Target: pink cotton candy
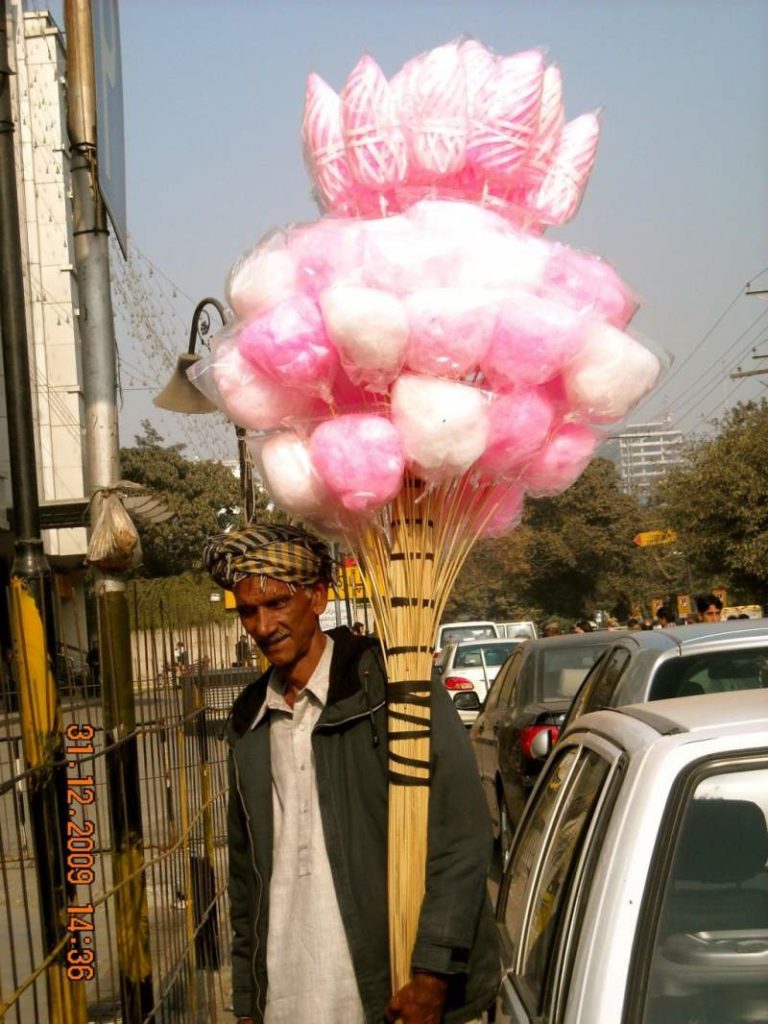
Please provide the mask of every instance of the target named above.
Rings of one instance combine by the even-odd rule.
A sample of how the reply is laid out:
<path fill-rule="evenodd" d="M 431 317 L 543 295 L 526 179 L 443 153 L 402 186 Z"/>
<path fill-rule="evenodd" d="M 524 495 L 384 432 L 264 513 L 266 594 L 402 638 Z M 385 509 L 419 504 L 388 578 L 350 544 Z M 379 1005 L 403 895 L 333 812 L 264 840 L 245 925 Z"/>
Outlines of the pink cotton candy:
<path fill-rule="evenodd" d="M 333 89 L 319 76 L 312 72 L 307 81 L 302 131 L 306 158 L 323 206 L 327 210 L 343 210 L 355 206 L 357 187 L 353 179 L 345 148 L 341 117 L 341 100 Z"/>
<path fill-rule="evenodd" d="M 240 320 L 251 319 L 270 309 L 291 295 L 297 287 L 297 267 L 287 248 L 287 238 L 285 232 L 276 232 L 267 240 L 262 242 L 239 259 L 230 272 L 226 287 L 227 303 Z"/>
<path fill-rule="evenodd" d="M 591 459 L 599 440 L 599 436 L 596 432 L 578 424 L 566 424 L 555 433 L 538 453 L 530 461 L 520 481 L 527 492 L 534 496 L 556 495 L 568 488 L 582 473 Z"/>
<path fill-rule="evenodd" d="M 429 183 L 461 170 L 465 162 L 467 131 L 467 103 L 464 70 L 458 45 L 452 43 L 436 48 L 409 61 L 393 79 L 390 86 L 396 103 L 398 119 L 403 130 L 408 149 L 408 184 L 424 181 Z"/>
<path fill-rule="evenodd" d="M 455 279 L 455 268 L 459 257 L 457 247 L 439 233 L 422 229 L 405 216 L 400 215 L 365 222 L 362 271 L 365 285 L 404 296 L 417 289 L 443 286 Z"/>
<path fill-rule="evenodd" d="M 229 419 L 238 426 L 254 430 L 272 430 L 293 419 L 302 419 L 316 414 L 323 406 L 310 396 L 293 389 L 281 386 L 256 370 L 252 364 L 243 358 L 237 346 L 230 344 L 219 349 L 209 369 L 218 397 L 217 404 Z"/>
<path fill-rule="evenodd" d="M 605 424 L 618 422 L 625 417 L 634 406 L 654 385 L 661 369 L 659 360 L 656 355 L 629 336 L 609 325 L 597 323 L 591 326 L 582 349 L 569 366 L 564 369 L 563 377 L 568 404 L 572 415 L 588 422 Z"/>
<path fill-rule="evenodd" d="M 564 224 L 574 216 L 579 206 L 595 160 L 600 130 L 597 114 L 590 113 L 582 115 L 565 125 L 553 155 L 550 168 L 545 175 L 538 190 L 534 190 L 525 204 L 543 223 L 554 225 Z"/>
<path fill-rule="evenodd" d="M 345 508 L 354 512 L 367 512 L 380 507 L 395 496 L 400 489 L 405 465 L 403 449 L 398 431 L 389 420 L 381 416 L 360 414 L 341 416 L 324 421 L 313 432 L 309 447 L 312 464 L 328 488 L 338 497 Z"/>
<path fill-rule="evenodd" d="M 488 80 L 493 73 L 496 65 L 496 57 L 478 40 L 470 38 L 462 41 L 459 46 L 466 87 L 468 120 L 472 122 L 477 116 L 478 99 L 483 95 L 483 90 Z"/>
<path fill-rule="evenodd" d="M 241 332 L 238 343 L 241 354 L 258 369 L 281 384 L 298 388 L 325 398 L 330 397 L 330 386 L 338 365 L 338 355 L 327 336 L 320 311 L 316 303 L 305 295 L 297 294 L 250 323 Z"/>
<path fill-rule="evenodd" d="M 291 515 L 299 518 L 331 515 L 335 503 L 323 481 L 312 466 L 307 443 L 295 433 L 287 431 L 270 435 L 266 440 L 259 438 L 249 438 L 247 443 L 262 478 L 275 504 Z"/>
<path fill-rule="evenodd" d="M 563 245 L 555 245 L 545 266 L 541 290 L 543 294 L 578 312 L 607 320 L 619 329 L 626 328 L 637 308 L 637 302 L 614 269 L 607 263 L 596 257 L 571 249 Z"/>
<path fill-rule="evenodd" d="M 480 535 L 481 539 L 495 539 L 511 531 L 521 522 L 523 514 L 525 493 L 522 487 L 512 486 L 502 493 L 497 505 L 481 531 Z"/>
<path fill-rule="evenodd" d="M 410 337 L 405 364 L 413 371 L 439 377 L 462 378 L 475 368 L 487 350 L 496 321 L 496 303 L 494 293 L 479 289 L 464 289 L 456 287 L 420 290 L 413 293 L 406 301 Z"/>
<path fill-rule="evenodd" d="M 387 190 L 402 184 L 406 177 L 407 163 L 405 141 L 397 119 L 390 87 L 381 69 L 369 55 L 364 55 L 349 75 L 341 95 L 342 121 L 346 151 L 353 177 L 364 188 L 379 191 Z"/>
<path fill-rule="evenodd" d="M 337 412 L 350 412 L 363 410 L 374 405 L 377 401 L 377 397 L 359 385 L 352 382 L 344 370 L 339 368 L 333 382 L 330 403 Z"/>
<path fill-rule="evenodd" d="M 467 148 L 467 163 L 488 180 L 511 183 L 524 163 L 539 120 L 544 63 L 541 53 L 537 51 L 527 51 L 499 59 L 475 98 Z"/>
<path fill-rule="evenodd" d="M 522 172 L 522 186 L 528 190 L 535 190 L 539 188 L 549 170 L 554 152 L 562 130 L 564 117 L 562 76 L 559 67 L 553 64 L 545 69 L 543 77 L 541 103 L 538 122 Z"/>
<path fill-rule="evenodd" d="M 554 406 L 540 390 L 527 389 L 494 396 L 489 412 L 489 432 L 487 448 L 476 465 L 485 478 L 500 479 L 516 474 L 544 444 L 550 433 L 555 417 Z"/>
<path fill-rule="evenodd" d="M 299 226 L 289 235 L 288 248 L 296 265 L 300 288 L 315 297 L 325 288 L 337 281 L 343 280 L 353 282 L 361 277 L 365 221 L 327 217 L 312 224 Z"/>
<path fill-rule="evenodd" d="M 481 364 L 482 371 L 493 387 L 503 389 L 544 383 L 553 376 L 576 355 L 583 343 L 584 333 L 584 321 L 577 313 L 563 306 L 521 291 L 501 304 L 495 330 L 487 353 Z"/>

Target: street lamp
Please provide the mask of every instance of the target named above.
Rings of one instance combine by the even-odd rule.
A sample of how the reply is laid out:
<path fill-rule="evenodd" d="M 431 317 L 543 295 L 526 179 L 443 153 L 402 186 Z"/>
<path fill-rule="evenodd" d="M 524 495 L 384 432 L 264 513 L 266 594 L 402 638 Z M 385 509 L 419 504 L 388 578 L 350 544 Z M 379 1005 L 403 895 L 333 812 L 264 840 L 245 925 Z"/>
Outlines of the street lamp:
<path fill-rule="evenodd" d="M 186 414 L 202 414 L 216 412 L 218 408 L 188 379 L 187 372 L 202 356 L 196 351 L 198 344 L 209 350 L 213 333 L 217 328 L 212 314 L 217 315 L 221 326 L 225 326 L 225 312 L 222 303 L 217 298 L 207 297 L 199 302 L 194 311 L 190 329 L 188 350 L 179 356 L 173 375 L 165 387 L 152 401 L 160 408 Z M 250 522 L 254 510 L 252 476 L 245 441 L 245 428 L 236 427 L 240 474 L 241 494 L 245 509 L 246 522 Z"/>

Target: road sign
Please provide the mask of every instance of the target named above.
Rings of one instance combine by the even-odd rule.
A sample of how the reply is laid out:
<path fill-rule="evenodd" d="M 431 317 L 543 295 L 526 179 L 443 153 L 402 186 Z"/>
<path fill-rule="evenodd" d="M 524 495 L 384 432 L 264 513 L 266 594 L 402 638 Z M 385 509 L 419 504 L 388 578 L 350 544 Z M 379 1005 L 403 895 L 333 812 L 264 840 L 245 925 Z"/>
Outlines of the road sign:
<path fill-rule="evenodd" d="M 690 595 L 686 594 L 679 594 L 676 599 L 677 603 L 677 613 L 679 618 L 685 618 L 691 614 L 691 604 Z"/>
<path fill-rule="evenodd" d="M 663 545 L 673 543 L 677 540 L 678 535 L 675 530 L 669 529 L 657 530 L 638 533 L 633 539 L 634 543 L 641 547 Z"/>

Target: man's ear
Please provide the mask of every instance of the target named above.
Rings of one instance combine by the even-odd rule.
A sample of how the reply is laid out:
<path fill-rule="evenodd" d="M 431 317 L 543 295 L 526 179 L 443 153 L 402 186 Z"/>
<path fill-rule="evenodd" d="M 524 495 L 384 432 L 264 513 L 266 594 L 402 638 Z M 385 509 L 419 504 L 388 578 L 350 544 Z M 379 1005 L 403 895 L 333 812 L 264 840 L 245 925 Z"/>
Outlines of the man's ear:
<path fill-rule="evenodd" d="M 313 612 L 319 616 L 324 612 L 328 604 L 328 584 L 322 581 L 317 581 L 312 585 L 311 596 L 311 607 Z"/>

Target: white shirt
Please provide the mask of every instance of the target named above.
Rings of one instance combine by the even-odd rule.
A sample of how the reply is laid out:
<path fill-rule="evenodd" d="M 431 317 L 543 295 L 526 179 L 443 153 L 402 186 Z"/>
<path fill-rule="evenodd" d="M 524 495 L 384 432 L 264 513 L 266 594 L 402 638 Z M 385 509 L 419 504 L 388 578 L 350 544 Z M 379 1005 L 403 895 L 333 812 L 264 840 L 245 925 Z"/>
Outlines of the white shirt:
<path fill-rule="evenodd" d="M 292 710 L 285 701 L 282 682 L 276 671 L 271 674 L 265 701 L 253 724 L 257 724 L 269 708 L 271 714 L 270 729 L 274 835 L 267 952 L 268 985 L 265 1024 L 364 1024 L 365 1018 L 333 882 L 322 829 L 311 740 L 312 731 L 327 700 L 333 640 L 328 636 L 319 662 L 306 686 L 298 693 Z"/>

